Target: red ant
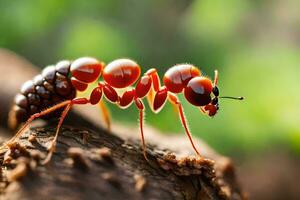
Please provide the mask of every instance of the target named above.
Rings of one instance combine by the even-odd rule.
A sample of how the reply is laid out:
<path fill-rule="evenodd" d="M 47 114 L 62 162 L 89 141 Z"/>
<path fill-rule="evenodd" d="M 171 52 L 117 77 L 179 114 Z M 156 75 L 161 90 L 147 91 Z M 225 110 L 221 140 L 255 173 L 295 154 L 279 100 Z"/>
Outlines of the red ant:
<path fill-rule="evenodd" d="M 215 69 L 215 77 L 213 82 L 208 78 L 201 75 L 201 71 L 196 67 L 190 64 L 179 64 L 172 67 L 165 73 L 163 80 L 164 86 L 161 85 L 157 70 L 153 68 L 149 70 L 140 78 L 141 72 L 140 66 L 135 62 L 129 59 L 121 59 L 115 60 L 107 65 L 93 58 L 87 57 L 83 57 L 72 62 L 66 61 L 61 61 L 54 67 L 46 68 L 41 75 L 36 76 L 34 81 L 24 84 L 22 96 L 17 96 L 16 104 L 18 105 L 15 111 L 17 117 L 22 109 L 22 105 L 26 103 L 28 111 L 28 104 L 39 105 L 34 103 L 37 98 L 33 98 L 31 94 L 35 91 L 41 96 L 45 96 L 45 91 L 38 93 L 36 88 L 44 87 L 47 89 L 51 82 L 56 78 L 56 85 L 57 93 L 64 97 L 62 102 L 55 104 L 48 103 L 48 108 L 40 112 L 32 111 L 33 113 L 13 138 L 6 143 L 2 148 L 11 144 L 22 135 L 24 131 L 34 119 L 44 116 L 59 109 L 63 109 L 57 128 L 55 136 L 49 147 L 49 153 L 43 163 L 47 163 L 55 150 L 56 142 L 60 128 L 66 116 L 73 105 L 93 104 L 92 105 L 100 104 L 107 126 L 110 127 L 110 119 L 107 110 L 101 102 L 103 95 L 110 102 L 118 105 L 120 108 L 125 109 L 134 103 L 139 111 L 139 116 L 140 130 L 144 156 L 147 160 L 143 126 L 144 105 L 142 99 L 146 97 L 153 112 L 158 113 L 163 107 L 168 99 L 178 109 L 179 117 L 192 146 L 196 153 L 200 156 L 199 152 L 195 146 L 188 128 L 182 105 L 176 94 L 183 92 L 188 102 L 197 107 L 204 113 L 211 117 L 215 115 L 219 108 L 218 98 L 228 98 L 242 100 L 244 97 L 219 97 L 218 80 L 218 71 Z M 89 98 L 70 96 L 69 94 L 73 87 L 77 91 L 85 91 L 91 83 L 95 82 L 101 76 L 103 77 L 103 81 L 98 82 L 98 86 L 93 89 Z M 123 94 L 119 96 L 116 89 L 127 89 Z M 60 77 L 63 73 L 66 77 Z M 137 86 L 132 87 L 135 82 Z M 46 95 L 46 99 L 51 97 Z"/>

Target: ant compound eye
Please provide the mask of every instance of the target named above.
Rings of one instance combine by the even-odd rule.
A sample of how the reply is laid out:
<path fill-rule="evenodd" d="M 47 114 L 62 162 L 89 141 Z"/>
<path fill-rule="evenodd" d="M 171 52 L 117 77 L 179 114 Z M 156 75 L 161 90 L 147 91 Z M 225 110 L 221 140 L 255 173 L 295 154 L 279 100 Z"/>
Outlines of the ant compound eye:
<path fill-rule="evenodd" d="M 203 106 L 209 104 L 211 101 L 211 97 L 210 95 L 212 91 L 212 81 L 205 77 L 196 77 L 192 79 L 188 82 L 188 83 L 184 90 L 184 94 L 187 100 L 192 104 L 196 106 Z"/>
<path fill-rule="evenodd" d="M 212 91 L 215 96 L 219 96 L 219 90 L 217 86 L 215 86 Z"/>
<path fill-rule="evenodd" d="M 211 103 L 214 105 L 217 105 L 218 103 L 218 98 L 215 97 L 212 101 Z"/>

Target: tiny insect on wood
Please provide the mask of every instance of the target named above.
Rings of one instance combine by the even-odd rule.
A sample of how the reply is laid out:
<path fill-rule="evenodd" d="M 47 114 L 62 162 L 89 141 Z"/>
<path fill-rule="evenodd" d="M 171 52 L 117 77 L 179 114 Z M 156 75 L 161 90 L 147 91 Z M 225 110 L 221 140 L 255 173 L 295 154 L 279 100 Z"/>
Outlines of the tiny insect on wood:
<path fill-rule="evenodd" d="M 26 122 L 13 137 L 0 148 L 3 149 L 8 147 L 18 140 L 34 119 L 44 117 L 52 113 L 62 110 L 55 135 L 49 147 L 49 151 L 47 156 L 43 163 L 45 164 L 49 162 L 55 150 L 56 142 L 60 128 L 65 118 L 73 105 L 78 105 L 89 104 L 94 105 L 98 104 L 103 114 L 106 125 L 110 130 L 110 118 L 108 110 L 102 100 L 103 95 L 110 102 L 115 104 L 121 108 L 126 110 L 133 102 L 139 111 L 139 120 L 141 137 L 144 157 L 147 161 L 146 147 L 144 138 L 143 123 L 143 118 L 145 107 L 142 99 L 146 97 L 150 107 L 153 112 L 158 113 L 163 107 L 167 100 L 175 106 L 184 129 L 196 154 L 201 156 L 194 143 L 185 118 L 182 105 L 177 96 L 178 93 L 183 93 L 187 101 L 198 108 L 205 114 L 211 117 L 216 115 L 219 108 L 219 98 L 227 98 L 240 100 L 244 97 L 219 97 L 218 80 L 218 72 L 216 69 L 213 83 L 209 78 L 202 76 L 200 69 L 190 64 L 178 64 L 168 69 L 163 78 L 163 87 L 156 69 L 152 68 L 141 76 L 141 68 L 135 61 L 128 59 L 117 59 L 106 65 L 94 58 L 88 57 L 84 57 L 73 61 L 60 61 L 55 65 L 46 67 L 41 74 L 23 84 L 21 91 L 15 98 L 15 103 L 10 113 L 9 120 L 9 124 L 13 129 L 23 122 Z M 76 96 L 76 91 L 82 92 L 86 90 L 89 84 L 96 82 L 102 75 L 102 79 L 92 91 L 88 98 Z M 126 89 L 120 94 L 116 91 L 119 89 Z"/>

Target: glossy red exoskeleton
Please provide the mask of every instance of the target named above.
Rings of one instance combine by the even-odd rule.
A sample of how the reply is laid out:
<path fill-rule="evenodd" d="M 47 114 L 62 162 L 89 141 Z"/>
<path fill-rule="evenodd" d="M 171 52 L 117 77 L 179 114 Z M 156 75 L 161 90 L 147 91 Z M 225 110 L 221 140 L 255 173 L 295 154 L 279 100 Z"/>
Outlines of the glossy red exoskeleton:
<path fill-rule="evenodd" d="M 200 154 L 195 146 L 189 130 L 187 124 L 182 105 L 177 96 L 178 93 L 183 93 L 187 101 L 198 108 L 204 113 L 211 117 L 217 114 L 219 107 L 218 98 L 244 99 L 241 97 L 219 97 L 218 80 L 218 73 L 216 69 L 215 73 L 215 77 L 213 82 L 208 78 L 202 75 L 200 70 L 192 64 L 179 64 L 168 69 L 163 78 L 164 85 L 162 85 L 156 69 L 152 68 L 141 76 L 141 68 L 135 61 L 128 59 L 117 59 L 106 65 L 94 58 L 84 57 L 71 62 L 69 61 L 62 61 L 54 66 L 49 67 L 44 70 L 42 74 L 37 76 L 31 81 L 26 82 L 21 89 L 21 93 L 16 96 L 15 103 L 10 116 L 10 120 L 14 126 L 24 121 L 26 121 L 13 138 L 6 143 L 2 148 L 11 144 L 21 136 L 24 131 L 34 119 L 39 118 L 58 110 L 63 109 L 57 128 L 55 136 L 50 146 L 48 155 L 44 162 L 47 163 L 55 150 L 55 146 L 60 128 L 67 114 L 73 105 L 89 104 L 94 105 L 99 104 L 102 110 L 106 124 L 110 129 L 110 118 L 107 110 L 102 101 L 103 95 L 110 102 L 115 104 L 124 109 L 128 107 L 133 103 L 139 111 L 140 127 L 144 156 L 147 160 L 143 126 L 143 118 L 145 106 L 142 99 L 146 97 L 153 112 L 158 113 L 163 107 L 167 100 L 176 107 L 182 124 L 194 150 L 199 156 Z M 89 98 L 81 97 L 76 97 L 76 91 L 85 91 L 91 83 L 97 81 L 99 77 L 103 78 L 91 92 Z M 117 93 L 118 89 L 122 89 L 123 93 Z"/>

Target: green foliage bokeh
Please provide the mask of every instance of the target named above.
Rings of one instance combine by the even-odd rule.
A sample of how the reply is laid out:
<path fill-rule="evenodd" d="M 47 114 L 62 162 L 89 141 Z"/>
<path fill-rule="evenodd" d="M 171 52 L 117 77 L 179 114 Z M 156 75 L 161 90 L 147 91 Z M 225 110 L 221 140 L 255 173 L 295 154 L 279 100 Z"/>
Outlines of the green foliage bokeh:
<path fill-rule="evenodd" d="M 94 56 L 106 62 L 122 57 L 130 57 L 139 62 L 145 72 L 149 67 L 156 67 L 161 75 L 174 64 L 186 62 L 195 64 L 207 75 L 212 77 L 215 67 L 220 70 L 220 90 L 222 95 L 242 95 L 246 97 L 245 102 L 236 102 L 225 100 L 220 101 L 221 112 L 213 119 L 203 116 L 198 109 L 189 105 L 180 95 L 193 134 L 202 138 L 222 153 L 238 155 L 262 151 L 280 146 L 300 153 L 300 111 L 298 103 L 300 99 L 299 87 L 300 63 L 300 48 L 297 44 L 297 35 L 299 35 L 300 14 L 296 8 L 300 5 L 299 1 L 287 0 L 284 5 L 279 2 L 240 0 L 192 0 L 140 1 L 134 0 L 120 1 L 57 1 L 4 1 L 0 2 L 0 45 L 24 56 L 41 67 L 62 59 L 72 59 L 83 56 Z M 146 122 L 166 131 L 183 133 L 179 120 L 174 116 L 172 106 L 166 106 L 159 115 L 155 115 L 148 109 Z M 114 119 L 130 123 L 136 123 L 137 113 L 134 108 L 124 111 L 112 106 Z"/>

